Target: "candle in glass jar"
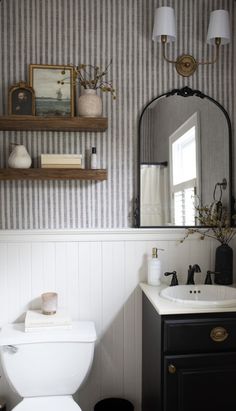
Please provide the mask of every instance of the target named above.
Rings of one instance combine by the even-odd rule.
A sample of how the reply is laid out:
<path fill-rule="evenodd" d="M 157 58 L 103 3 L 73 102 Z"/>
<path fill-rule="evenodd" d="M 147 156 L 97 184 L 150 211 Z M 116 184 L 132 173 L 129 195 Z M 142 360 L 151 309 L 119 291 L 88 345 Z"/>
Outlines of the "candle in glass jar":
<path fill-rule="evenodd" d="M 42 301 L 42 313 L 46 315 L 50 315 L 55 314 L 57 310 L 58 298 L 58 294 L 54 292 L 46 292 L 48 293 L 44 293 L 41 295 Z"/>

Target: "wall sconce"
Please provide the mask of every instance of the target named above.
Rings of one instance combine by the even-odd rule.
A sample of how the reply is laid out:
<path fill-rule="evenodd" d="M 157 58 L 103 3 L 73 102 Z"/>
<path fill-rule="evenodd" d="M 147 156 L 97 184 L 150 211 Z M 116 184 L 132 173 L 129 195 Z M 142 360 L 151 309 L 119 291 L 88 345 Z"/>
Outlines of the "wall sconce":
<path fill-rule="evenodd" d="M 171 60 L 166 57 L 166 44 L 175 41 L 176 37 L 176 33 L 174 9 L 170 7 L 161 7 L 156 9 L 155 13 L 153 33 L 153 40 L 162 43 L 163 58 L 168 62 L 174 64 L 176 69 L 179 74 L 185 77 L 191 76 L 195 71 L 199 65 L 214 64 L 218 59 L 220 46 L 230 42 L 229 13 L 225 10 L 216 10 L 211 13 L 207 36 L 207 43 L 216 46 L 216 53 L 215 58 L 211 61 L 197 62 L 193 56 L 186 54 L 179 56 L 175 61 Z"/>

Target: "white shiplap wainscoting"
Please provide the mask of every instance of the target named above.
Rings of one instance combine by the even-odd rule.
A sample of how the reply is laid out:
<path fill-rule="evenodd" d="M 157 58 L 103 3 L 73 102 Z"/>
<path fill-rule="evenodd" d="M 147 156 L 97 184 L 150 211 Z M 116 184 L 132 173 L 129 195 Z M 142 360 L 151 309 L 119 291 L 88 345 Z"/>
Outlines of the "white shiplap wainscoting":
<path fill-rule="evenodd" d="M 95 403 L 102 398 L 112 396 L 125 397 L 133 402 L 137 411 L 141 411 L 141 292 L 138 286 L 139 282 L 146 280 L 147 270 L 147 260 L 153 246 L 165 249 L 160 255 L 163 265 L 163 271 L 177 270 L 181 281 L 185 282 L 189 264 L 198 263 L 204 273 L 213 267 L 215 243 L 207 240 L 201 241 L 193 237 L 182 244 L 178 241 L 184 236 L 184 230 L 154 230 L 129 229 L 121 230 L 41 231 L 0 231 L 0 323 L 18 321 L 28 308 L 38 308 L 40 293 L 47 291 L 55 291 L 59 293 L 59 306 L 68 308 L 73 319 L 95 320 L 98 336 L 93 367 L 88 379 L 76 396 L 83 411 L 92 411 Z M 0 394 L 6 396 L 10 408 L 20 400 L 7 386 L 4 378 L 2 378 Z M 203 281 L 203 275 L 196 273 L 196 280 Z"/>

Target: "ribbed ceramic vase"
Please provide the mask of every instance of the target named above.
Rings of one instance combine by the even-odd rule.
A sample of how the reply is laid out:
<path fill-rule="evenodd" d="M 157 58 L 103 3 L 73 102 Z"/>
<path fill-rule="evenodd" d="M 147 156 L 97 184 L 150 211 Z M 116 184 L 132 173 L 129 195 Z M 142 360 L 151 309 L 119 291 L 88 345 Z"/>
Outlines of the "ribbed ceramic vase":
<path fill-rule="evenodd" d="M 215 283 L 221 285 L 229 285 L 233 283 L 233 251 L 231 247 L 227 244 L 223 244 L 218 247 L 217 246 L 215 257 L 215 272 L 219 273 L 220 274 L 215 274 Z"/>
<path fill-rule="evenodd" d="M 10 155 L 8 160 L 8 164 L 10 168 L 18 168 L 25 169 L 30 168 L 32 161 L 30 156 L 25 146 L 16 144 L 13 149 Z"/>
<path fill-rule="evenodd" d="M 98 96 L 95 89 L 84 89 L 82 94 L 78 99 L 78 112 L 79 116 L 88 117 L 100 117 L 102 114 L 102 101 L 100 96 Z"/>

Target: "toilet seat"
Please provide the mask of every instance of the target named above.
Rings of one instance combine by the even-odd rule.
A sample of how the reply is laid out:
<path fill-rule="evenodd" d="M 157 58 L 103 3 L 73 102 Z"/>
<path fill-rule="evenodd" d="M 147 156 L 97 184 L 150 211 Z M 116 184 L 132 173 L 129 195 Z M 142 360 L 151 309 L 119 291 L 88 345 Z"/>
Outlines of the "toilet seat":
<path fill-rule="evenodd" d="M 73 400 L 72 396 L 51 396 L 49 397 L 37 397 L 25 398 L 15 407 L 14 407 L 12 411 L 68 411 L 82 411 L 78 404 Z"/>

